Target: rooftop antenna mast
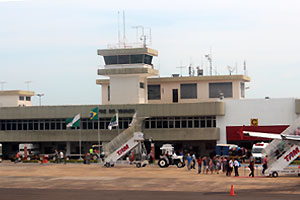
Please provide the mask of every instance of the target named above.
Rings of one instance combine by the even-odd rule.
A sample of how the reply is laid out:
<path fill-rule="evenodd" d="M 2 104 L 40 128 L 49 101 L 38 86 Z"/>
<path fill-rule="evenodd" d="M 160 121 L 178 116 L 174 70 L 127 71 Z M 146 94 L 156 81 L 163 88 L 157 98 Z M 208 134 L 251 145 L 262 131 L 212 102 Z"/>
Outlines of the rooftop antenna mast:
<path fill-rule="evenodd" d="M 118 11 L 118 44 L 120 48 L 121 41 L 120 36 L 121 38 L 120 33 L 120 11 Z"/>
<path fill-rule="evenodd" d="M 29 84 L 33 82 L 29 80 L 28 81 L 24 81 L 25 84 L 27 84 L 27 91 L 29 91 Z"/>
<path fill-rule="evenodd" d="M 244 75 L 247 75 L 246 65 L 246 61 L 245 59 L 243 65 L 244 63 Z"/>
<path fill-rule="evenodd" d="M 126 47 L 126 33 L 125 30 L 126 32 L 125 21 L 125 12 L 123 9 L 123 39 L 124 47 Z"/>
<path fill-rule="evenodd" d="M 185 66 L 183 66 L 181 62 L 180 65 L 181 66 L 175 67 L 180 69 L 180 75 L 182 78 L 182 69 L 187 67 Z"/>
<path fill-rule="evenodd" d="M 212 59 L 212 51 L 210 47 L 210 53 L 205 55 L 205 57 L 208 59 L 209 63 L 209 67 L 210 75 L 211 77 L 213 72 Z"/>

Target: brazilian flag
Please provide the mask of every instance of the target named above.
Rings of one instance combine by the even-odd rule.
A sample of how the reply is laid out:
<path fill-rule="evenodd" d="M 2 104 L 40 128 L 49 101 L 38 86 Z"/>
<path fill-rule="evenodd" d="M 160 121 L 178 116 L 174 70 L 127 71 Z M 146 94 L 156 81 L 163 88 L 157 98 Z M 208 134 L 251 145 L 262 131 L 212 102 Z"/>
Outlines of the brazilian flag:
<path fill-rule="evenodd" d="M 98 120 L 98 107 L 95 108 L 91 110 L 90 111 L 90 120 Z"/>

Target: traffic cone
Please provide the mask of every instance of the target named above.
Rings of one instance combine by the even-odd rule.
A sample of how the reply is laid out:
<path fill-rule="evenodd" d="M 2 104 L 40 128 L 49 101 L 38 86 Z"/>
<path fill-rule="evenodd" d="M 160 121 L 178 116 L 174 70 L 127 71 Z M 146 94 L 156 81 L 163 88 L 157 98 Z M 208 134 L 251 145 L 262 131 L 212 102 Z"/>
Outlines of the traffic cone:
<path fill-rule="evenodd" d="M 235 196 L 233 185 L 231 185 L 230 196 Z"/>

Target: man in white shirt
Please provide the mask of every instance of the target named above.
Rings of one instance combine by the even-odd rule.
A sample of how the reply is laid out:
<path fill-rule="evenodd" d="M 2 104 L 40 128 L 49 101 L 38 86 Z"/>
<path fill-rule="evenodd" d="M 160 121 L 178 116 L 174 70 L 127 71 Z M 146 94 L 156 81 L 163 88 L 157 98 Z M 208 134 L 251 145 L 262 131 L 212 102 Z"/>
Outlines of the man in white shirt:
<path fill-rule="evenodd" d="M 235 175 L 235 176 L 239 176 L 238 170 L 239 166 L 240 165 L 238 160 L 236 159 L 235 158 L 233 165 L 234 165 Z"/>

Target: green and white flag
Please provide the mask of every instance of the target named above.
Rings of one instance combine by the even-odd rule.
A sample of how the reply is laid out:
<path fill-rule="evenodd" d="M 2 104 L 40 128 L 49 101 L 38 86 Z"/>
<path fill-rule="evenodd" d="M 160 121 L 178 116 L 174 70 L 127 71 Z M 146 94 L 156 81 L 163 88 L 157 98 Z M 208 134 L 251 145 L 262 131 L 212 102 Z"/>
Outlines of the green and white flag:
<path fill-rule="evenodd" d="M 111 130 L 112 130 L 112 127 L 117 126 L 118 126 L 118 113 L 116 113 L 111 120 L 108 126 L 108 129 Z"/>
<path fill-rule="evenodd" d="M 65 126 L 70 127 L 80 127 L 80 114 L 78 114 L 73 118 L 66 119 L 66 123 L 67 125 Z"/>
<path fill-rule="evenodd" d="M 90 111 L 90 120 L 98 120 L 98 107 L 95 108 L 91 110 Z"/>

